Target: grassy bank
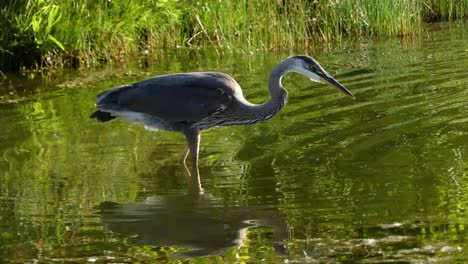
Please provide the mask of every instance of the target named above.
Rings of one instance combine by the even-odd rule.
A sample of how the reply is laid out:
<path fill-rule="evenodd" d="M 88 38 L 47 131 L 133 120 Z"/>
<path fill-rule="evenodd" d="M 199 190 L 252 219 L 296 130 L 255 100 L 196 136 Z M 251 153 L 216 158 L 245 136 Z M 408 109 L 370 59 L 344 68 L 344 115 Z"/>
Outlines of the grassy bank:
<path fill-rule="evenodd" d="M 67 66 L 93 65 L 102 62 L 122 61 L 130 55 L 143 54 L 181 47 L 195 48 L 213 46 L 220 52 L 231 50 L 238 52 L 248 52 L 254 50 L 270 50 L 288 48 L 308 48 L 317 44 L 330 43 L 349 38 L 357 39 L 363 36 L 398 36 L 413 35 L 419 33 L 424 22 L 443 20 L 465 19 L 467 15 L 468 2 L 464 0 L 382 0 L 378 1 L 356 0 L 334 0 L 324 1 L 292 0 L 272 1 L 268 0 L 248 1 L 188 0 L 184 1 L 166 0 L 13 0 L 0 3 L 0 70 L 15 70 L 46 65 Z"/>

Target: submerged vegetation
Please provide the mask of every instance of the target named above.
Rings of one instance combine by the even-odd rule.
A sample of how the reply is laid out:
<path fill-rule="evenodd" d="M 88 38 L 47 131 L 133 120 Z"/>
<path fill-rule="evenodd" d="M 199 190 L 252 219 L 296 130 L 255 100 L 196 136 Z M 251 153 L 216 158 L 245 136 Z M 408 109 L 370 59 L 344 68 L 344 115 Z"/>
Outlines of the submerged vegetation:
<path fill-rule="evenodd" d="M 377 1 L 355 0 L 321 0 L 317 1 L 299 0 L 272 0 L 244 1 L 190 0 L 184 1 L 168 0 L 13 0 L 0 3 L 0 69 L 16 70 L 47 65 L 66 65 L 74 66 L 95 64 L 100 62 L 121 61 L 130 55 L 151 53 L 164 49 L 173 49 L 181 47 L 196 48 L 210 46 L 220 50 L 231 50 L 246 52 L 259 49 L 264 50 L 273 50 L 287 48 L 310 48 L 317 44 L 331 43 L 348 38 L 359 38 L 365 36 L 397 36 L 414 35 L 422 30 L 422 23 L 441 20 L 465 19 L 468 6 L 467 0 L 385 0 Z"/>

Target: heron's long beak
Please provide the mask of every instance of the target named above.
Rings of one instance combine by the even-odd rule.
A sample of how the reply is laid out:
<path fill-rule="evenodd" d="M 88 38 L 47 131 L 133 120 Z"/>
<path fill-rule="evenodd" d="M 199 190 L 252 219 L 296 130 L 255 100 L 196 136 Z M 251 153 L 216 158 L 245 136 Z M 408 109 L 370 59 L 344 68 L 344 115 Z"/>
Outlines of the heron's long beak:
<path fill-rule="evenodd" d="M 320 75 L 321 79 L 320 80 L 322 83 L 329 84 L 338 89 L 339 92 L 343 93 L 343 94 L 351 99 L 355 99 L 354 95 L 346 88 L 336 80 L 328 74 L 326 72 L 324 75 Z"/>

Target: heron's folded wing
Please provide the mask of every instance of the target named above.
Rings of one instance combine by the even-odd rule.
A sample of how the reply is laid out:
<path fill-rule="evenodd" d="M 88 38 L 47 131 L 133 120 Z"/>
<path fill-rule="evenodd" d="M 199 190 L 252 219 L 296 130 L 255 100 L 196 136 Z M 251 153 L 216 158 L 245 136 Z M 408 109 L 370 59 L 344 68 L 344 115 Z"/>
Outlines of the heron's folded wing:
<path fill-rule="evenodd" d="M 159 78 L 146 80 L 132 85 L 135 87 L 125 90 L 119 97 L 119 105 L 129 110 L 151 114 L 161 119 L 171 122 L 179 122 L 183 121 L 192 122 L 196 122 L 217 112 L 226 109 L 232 103 L 232 97 L 229 93 L 224 84 L 218 80 L 210 82 L 210 80 L 205 78 L 185 78 L 179 80 Z"/>

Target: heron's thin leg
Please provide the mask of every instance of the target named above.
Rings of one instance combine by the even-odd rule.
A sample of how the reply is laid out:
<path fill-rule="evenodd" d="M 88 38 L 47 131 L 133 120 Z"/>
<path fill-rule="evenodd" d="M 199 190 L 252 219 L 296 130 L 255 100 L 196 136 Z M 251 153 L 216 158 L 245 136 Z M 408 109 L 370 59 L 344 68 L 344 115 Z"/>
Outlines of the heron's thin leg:
<path fill-rule="evenodd" d="M 185 147 L 184 151 L 180 160 L 180 162 L 186 166 L 186 159 L 189 153 L 189 151 L 188 142 L 185 146 Z"/>
<path fill-rule="evenodd" d="M 184 168 L 185 174 L 189 188 L 188 189 L 190 194 L 194 194 L 199 195 L 204 193 L 204 190 L 201 185 L 201 182 L 199 172 L 198 175 L 194 174 L 193 177 L 187 166 L 186 167 L 184 163 Z"/>
<path fill-rule="evenodd" d="M 191 174 L 190 170 L 187 166 L 186 161 L 187 155 L 188 157 L 189 151 L 188 142 L 187 142 L 184 149 L 183 153 L 180 160 L 180 163 L 183 165 L 185 173 L 190 183 Z"/>
<path fill-rule="evenodd" d="M 191 129 L 184 132 L 187 142 L 188 150 L 190 153 L 192 161 L 192 171 L 191 175 L 193 182 L 196 186 L 200 193 L 204 191 L 201 187 L 200 176 L 198 166 L 198 159 L 200 140 L 200 131 L 197 129 Z"/>
<path fill-rule="evenodd" d="M 194 170 L 198 170 L 198 157 L 199 151 L 200 137 L 200 133 L 198 129 L 188 129 L 188 130 L 184 132 L 187 142 L 188 151 L 189 151 L 191 156 L 192 162 L 192 169 Z"/>

